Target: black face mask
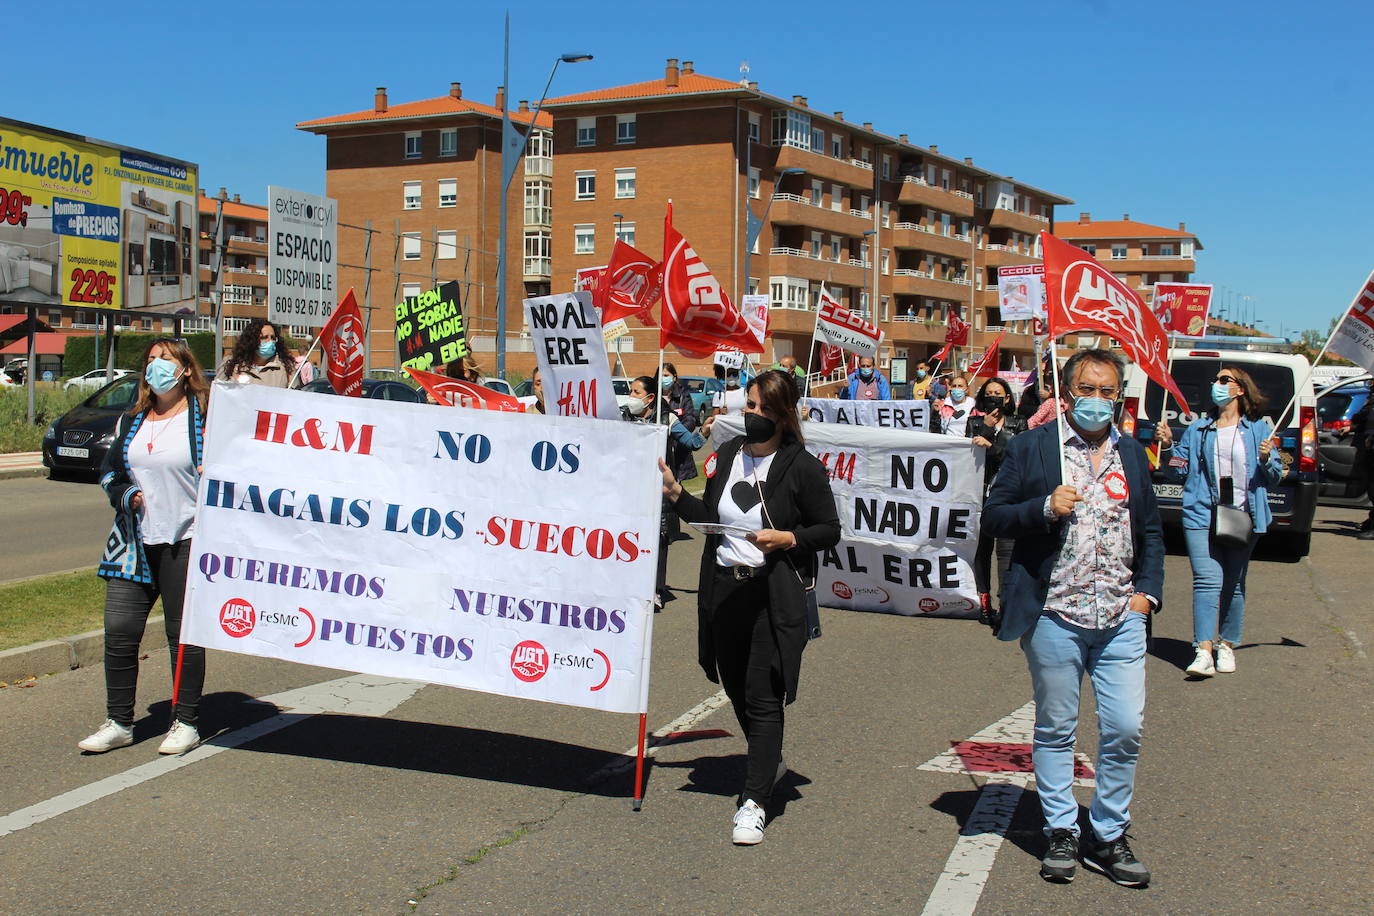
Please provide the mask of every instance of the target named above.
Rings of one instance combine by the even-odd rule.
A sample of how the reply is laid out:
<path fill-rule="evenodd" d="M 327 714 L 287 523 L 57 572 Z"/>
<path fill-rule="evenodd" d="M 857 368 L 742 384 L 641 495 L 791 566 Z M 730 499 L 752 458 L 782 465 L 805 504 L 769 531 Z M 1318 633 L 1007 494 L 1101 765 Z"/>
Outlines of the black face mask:
<path fill-rule="evenodd" d="M 776 422 L 769 418 L 755 413 L 744 413 L 745 440 L 749 443 L 760 443 L 765 442 L 772 438 L 776 431 L 777 426 Z"/>
<path fill-rule="evenodd" d="M 1006 398 L 999 396 L 994 396 L 987 395 L 979 397 L 979 409 L 984 413 L 988 413 L 994 410 L 1002 410 L 1006 404 Z"/>

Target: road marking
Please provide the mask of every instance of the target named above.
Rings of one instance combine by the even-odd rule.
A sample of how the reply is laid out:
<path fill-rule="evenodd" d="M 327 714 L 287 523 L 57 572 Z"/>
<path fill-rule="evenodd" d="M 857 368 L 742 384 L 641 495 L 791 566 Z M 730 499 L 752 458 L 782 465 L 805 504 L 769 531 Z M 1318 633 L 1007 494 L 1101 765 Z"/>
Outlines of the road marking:
<path fill-rule="evenodd" d="M 690 730 L 716 710 L 730 702 L 722 689 L 702 701 L 669 723 L 657 729 L 646 738 L 645 759 L 654 757 L 659 747 L 671 743 L 670 736 Z M 636 742 L 615 759 L 596 771 L 589 779 L 589 783 L 594 784 L 632 767 L 637 756 L 638 746 Z"/>
<path fill-rule="evenodd" d="M 1036 707 L 1033 700 L 917 767 L 922 770 L 988 777 L 924 908 L 922 916 L 971 916 L 975 911 L 998 852 L 1026 788 L 1035 782 L 1030 760 Z M 1092 766 L 1083 754 L 1075 754 L 1075 785 L 1096 786 Z"/>
<path fill-rule="evenodd" d="M 317 714 L 332 713 L 366 716 L 384 716 L 415 694 L 424 683 L 365 675 L 353 675 L 263 697 L 256 701 L 291 710 L 217 737 L 182 755 L 166 756 L 18 810 L 0 818 L 0 837 L 64 814 L 148 781 L 210 758 L 224 751 L 236 748 Z"/>

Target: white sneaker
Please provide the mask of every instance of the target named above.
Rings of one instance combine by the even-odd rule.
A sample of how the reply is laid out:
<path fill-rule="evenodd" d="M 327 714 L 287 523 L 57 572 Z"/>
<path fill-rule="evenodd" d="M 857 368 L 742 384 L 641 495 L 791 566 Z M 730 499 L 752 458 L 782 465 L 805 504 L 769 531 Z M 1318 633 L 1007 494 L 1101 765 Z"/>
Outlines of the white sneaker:
<path fill-rule="evenodd" d="M 158 754 L 181 754 L 196 746 L 200 740 L 197 729 L 193 726 L 178 720 L 174 723 L 163 741 L 158 748 Z"/>
<path fill-rule="evenodd" d="M 1193 678 L 1205 678 L 1213 676 L 1216 672 L 1211 649 L 1205 650 L 1198 647 L 1194 661 L 1186 669 L 1186 674 Z"/>
<path fill-rule="evenodd" d="M 733 819 L 732 842 L 737 845 L 755 845 L 761 843 L 763 836 L 763 828 L 766 817 L 764 809 L 757 805 L 753 800 L 749 799 L 738 809 Z"/>
<path fill-rule="evenodd" d="M 1220 673 L 1233 673 L 1236 669 L 1234 648 L 1220 642 L 1217 647 L 1215 670 Z"/>
<path fill-rule="evenodd" d="M 110 719 L 106 719 L 96 732 L 79 742 L 78 746 L 81 750 L 93 753 L 103 753 L 116 748 L 127 746 L 133 743 L 133 736 L 131 728 L 124 727 Z"/>

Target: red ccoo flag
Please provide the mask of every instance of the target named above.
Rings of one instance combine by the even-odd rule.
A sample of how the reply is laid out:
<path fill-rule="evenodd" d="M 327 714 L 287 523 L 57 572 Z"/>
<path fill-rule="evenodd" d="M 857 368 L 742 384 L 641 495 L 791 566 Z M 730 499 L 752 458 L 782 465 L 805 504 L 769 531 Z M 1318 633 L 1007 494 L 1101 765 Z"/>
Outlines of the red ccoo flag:
<path fill-rule="evenodd" d="M 967 374 L 969 378 L 985 377 L 990 378 L 998 375 L 999 350 L 1000 344 L 1007 331 L 1003 330 L 981 358 L 969 368 Z"/>
<path fill-rule="evenodd" d="M 945 336 L 946 343 L 955 346 L 969 346 L 970 324 L 956 313 L 950 312 L 947 325 L 947 332 Z"/>
<path fill-rule="evenodd" d="M 1127 357 L 1139 365 L 1146 375 L 1171 393 L 1181 406 L 1188 403 L 1168 372 L 1168 338 L 1158 319 L 1145 305 L 1137 294 L 1085 251 L 1042 231 L 1041 236 L 1044 256 L 1049 334 L 1053 338 L 1072 331 L 1089 331 L 1106 335 L 1118 341 Z"/>
<path fill-rule="evenodd" d="M 365 334 L 360 311 L 351 287 L 319 334 L 319 340 L 327 361 L 326 374 L 334 391 L 340 395 L 362 397 L 362 389 Z"/>
<path fill-rule="evenodd" d="M 663 271 L 663 303 L 661 311 L 661 347 L 673 346 L 690 358 L 704 359 L 719 349 L 736 349 L 745 353 L 763 353 L 763 345 L 705 264 L 672 224 L 672 205 L 670 200 L 665 219 Z"/>
<path fill-rule="evenodd" d="M 524 412 L 524 405 L 516 398 L 476 384 L 421 370 L 406 368 L 406 372 L 413 378 L 441 405 L 516 412 Z"/>
<path fill-rule="evenodd" d="M 617 237 L 609 264 L 592 288 L 594 305 L 599 309 L 603 325 L 628 316 L 636 317 L 649 326 L 655 325 L 650 308 L 662 297 L 663 269 L 661 265 Z"/>

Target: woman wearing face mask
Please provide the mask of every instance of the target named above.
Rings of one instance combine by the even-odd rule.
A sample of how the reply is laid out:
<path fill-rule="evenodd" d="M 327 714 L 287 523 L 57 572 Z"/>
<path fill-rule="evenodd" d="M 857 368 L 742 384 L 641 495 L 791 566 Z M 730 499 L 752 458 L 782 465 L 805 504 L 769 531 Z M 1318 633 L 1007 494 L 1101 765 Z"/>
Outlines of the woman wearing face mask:
<path fill-rule="evenodd" d="M 1009 386 L 1003 379 L 995 377 L 984 382 L 976 398 L 976 411 L 968 426 L 968 435 L 975 446 L 986 450 L 984 496 L 990 490 L 1011 439 L 1026 428 L 1024 422 L 1015 413 L 1015 403 Z M 991 596 L 991 556 L 996 549 L 999 586 L 1004 581 L 1014 543 L 1012 539 L 996 538 L 980 533 L 974 564 L 975 582 L 980 595 L 981 614 L 985 623 L 994 623 Z"/>
<path fill-rule="evenodd" d="M 532 376 L 532 384 L 531 388 L 535 401 L 531 409 L 538 413 L 542 414 L 546 413 L 542 383 L 542 376 L 539 368 L 535 366 Z"/>
<path fill-rule="evenodd" d="M 1235 648 L 1241 639 L 1245 608 L 1246 573 L 1253 546 L 1272 520 L 1266 490 L 1279 482 L 1284 472 L 1282 462 L 1273 448 L 1272 431 L 1262 416 L 1267 402 L 1246 372 L 1232 365 L 1219 369 L 1210 390 L 1212 410 L 1189 425 L 1173 451 L 1173 458 L 1182 459 L 1185 478 L 1182 499 L 1183 527 L 1193 573 L 1193 609 L 1195 658 L 1185 671 L 1193 679 L 1235 671 Z M 1211 515 L 1218 503 L 1246 510 L 1252 521 L 1252 536 L 1244 547 L 1225 547 L 1211 537 Z M 1172 433 L 1166 420 L 1159 423 L 1155 433 L 1163 449 L 1173 446 Z"/>
<path fill-rule="evenodd" d="M 948 396 L 938 404 L 940 431 L 946 435 L 967 436 L 968 423 L 973 411 L 974 404 L 968 397 L 968 382 L 962 375 L 955 375 L 948 382 Z"/>
<path fill-rule="evenodd" d="M 209 391 L 203 372 L 189 348 L 182 342 L 164 337 L 152 343 L 145 357 L 145 371 L 134 406 L 119 418 L 100 481 L 116 511 L 115 520 L 98 573 L 107 583 L 105 610 L 105 673 L 107 692 L 107 719 L 99 729 L 77 744 L 85 752 L 100 753 L 131 744 L 140 641 L 152 606 L 161 597 L 170 657 L 175 670 L 202 452 L 204 412 Z M 174 723 L 157 751 L 166 755 L 184 752 L 199 742 L 197 715 L 204 677 L 204 649 L 187 645 L 184 653 L 179 693 L 174 699 Z"/>
<path fill-rule="evenodd" d="M 675 474 L 680 465 L 678 454 L 684 451 L 695 477 L 695 465 L 692 454 L 706 442 L 702 435 L 686 428 L 666 402 L 655 406 L 658 389 L 655 379 L 649 376 L 640 376 L 630 383 L 630 402 L 624 409 L 625 419 L 635 422 L 648 423 L 660 422 L 670 427 L 665 457 L 672 462 Z M 678 520 L 665 502 L 661 517 L 655 600 L 656 609 L 661 609 L 670 595 L 666 585 L 666 574 L 669 547 L 680 531 Z"/>
<path fill-rule="evenodd" d="M 699 662 L 709 679 L 724 686 L 748 744 L 746 779 L 732 823 L 732 841 L 740 846 L 761 843 L 767 808 L 775 784 L 787 770 L 782 760 L 783 707 L 795 700 L 802 653 L 807 639 L 805 590 L 815 583 L 816 552 L 839 543 L 840 527 L 827 473 L 819 461 L 804 449 L 797 410 L 798 386 L 781 371 L 767 370 L 750 382 L 744 412 L 745 434 L 722 444 L 707 466 L 708 480 L 702 498 L 685 492 L 662 462 L 663 492 L 679 516 L 687 521 L 720 523 L 750 531 L 747 535 L 707 535 L 701 565 L 698 599 Z"/>
<path fill-rule="evenodd" d="M 255 318 L 249 321 L 240 334 L 229 356 L 220 367 L 219 377 L 229 381 L 280 388 L 297 387 L 302 384 L 298 379 L 293 383 L 296 367 L 296 361 L 289 341 L 284 338 L 278 326 L 269 321 Z"/>

